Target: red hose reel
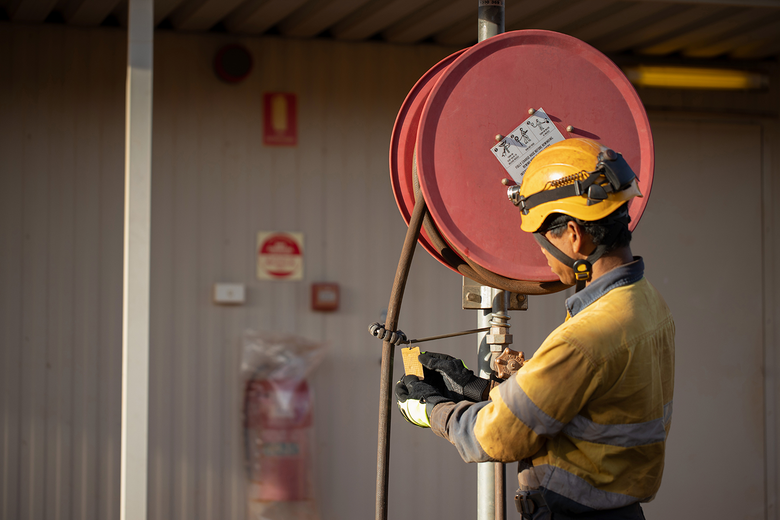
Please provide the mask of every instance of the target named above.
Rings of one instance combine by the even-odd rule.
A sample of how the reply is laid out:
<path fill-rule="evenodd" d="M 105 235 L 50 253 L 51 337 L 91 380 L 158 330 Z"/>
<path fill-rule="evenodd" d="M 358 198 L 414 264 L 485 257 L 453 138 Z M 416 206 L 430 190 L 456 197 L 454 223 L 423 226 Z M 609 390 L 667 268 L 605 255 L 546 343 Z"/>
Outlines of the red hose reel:
<path fill-rule="evenodd" d="M 480 273 L 483 280 L 519 281 L 528 294 L 544 294 L 564 288 L 549 268 L 532 235 L 521 231 L 519 210 L 508 200 L 502 179 L 511 177 L 490 150 L 496 146 L 496 136 L 509 134 L 529 117 L 529 111 L 542 109 L 564 138 L 586 137 L 598 140 L 621 153 L 637 175 L 643 197 L 631 200 L 629 208 L 632 231 L 640 220 L 651 191 L 654 167 L 653 140 L 647 116 L 639 97 L 619 68 L 603 54 L 576 38 L 551 31 L 527 30 L 503 33 L 447 57 L 424 74 L 404 100 L 396 120 L 391 139 L 390 154 L 391 183 L 400 212 L 408 225 L 416 197 L 424 197 L 432 223 L 421 234 L 418 242 L 443 265 L 462 273 L 457 265 L 461 260 Z M 441 246 L 444 242 L 452 252 L 443 253 Z"/>

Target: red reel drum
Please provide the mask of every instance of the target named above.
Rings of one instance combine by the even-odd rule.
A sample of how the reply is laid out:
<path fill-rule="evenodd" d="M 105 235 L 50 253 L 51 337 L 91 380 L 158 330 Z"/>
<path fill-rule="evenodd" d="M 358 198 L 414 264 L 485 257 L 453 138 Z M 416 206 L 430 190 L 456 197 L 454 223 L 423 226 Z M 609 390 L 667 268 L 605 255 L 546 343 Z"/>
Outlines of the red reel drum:
<path fill-rule="evenodd" d="M 461 50 L 440 61 L 420 78 L 406 97 L 398 113 L 391 136 L 390 151 L 390 166 L 391 182 L 395 198 L 403 219 L 408 226 L 415 203 L 414 176 L 413 167 L 415 146 L 420 118 L 426 101 L 436 81 L 452 62 L 465 51 Z M 422 229 L 419 241 L 420 245 L 441 263 L 453 270 L 456 270 L 448 264 L 432 244 L 426 232 Z"/>
<path fill-rule="evenodd" d="M 519 210 L 508 200 L 502 179 L 511 177 L 493 153 L 497 134 L 507 135 L 529 118 L 529 109 L 542 109 L 564 138 L 585 137 L 597 140 L 621 153 L 637 175 L 643 196 L 630 201 L 631 229 L 639 222 L 650 195 L 654 166 L 654 152 L 650 126 L 643 106 L 633 87 L 616 65 L 596 49 L 573 37 L 549 31 L 525 30 L 501 34 L 479 43 L 466 51 L 443 60 L 421 79 L 406 99 L 396 122 L 391 145 L 391 173 L 396 200 L 407 224 L 414 202 L 411 168 L 412 139 L 416 137 L 417 171 L 421 190 L 432 218 L 443 237 L 460 256 L 481 267 L 508 279 L 543 283 L 556 280 L 532 235 L 521 231 Z M 450 267 L 430 246 L 428 238 L 422 237 L 421 244 L 441 262 Z"/>

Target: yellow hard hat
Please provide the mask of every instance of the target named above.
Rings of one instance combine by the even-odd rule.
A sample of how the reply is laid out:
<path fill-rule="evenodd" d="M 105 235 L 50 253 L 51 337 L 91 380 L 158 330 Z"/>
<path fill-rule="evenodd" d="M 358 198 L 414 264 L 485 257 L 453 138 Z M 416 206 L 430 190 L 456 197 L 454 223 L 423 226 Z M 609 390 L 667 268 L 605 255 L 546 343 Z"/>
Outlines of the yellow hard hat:
<path fill-rule="evenodd" d="M 522 219 L 521 229 L 528 232 L 537 232 L 549 214 L 560 213 L 585 221 L 594 221 L 606 217 L 635 196 L 642 196 L 634 173 L 621 155 L 596 141 L 584 138 L 572 138 L 554 144 L 541 151 L 531 162 L 519 186 L 510 187 L 508 194 L 513 203 L 521 209 Z"/>

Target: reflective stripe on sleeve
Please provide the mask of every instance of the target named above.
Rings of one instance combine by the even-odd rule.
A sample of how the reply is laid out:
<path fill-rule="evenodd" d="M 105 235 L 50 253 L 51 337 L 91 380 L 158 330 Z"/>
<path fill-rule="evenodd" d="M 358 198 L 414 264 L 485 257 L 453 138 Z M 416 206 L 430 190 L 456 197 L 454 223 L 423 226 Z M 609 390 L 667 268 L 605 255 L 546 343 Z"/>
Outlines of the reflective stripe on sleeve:
<path fill-rule="evenodd" d="M 478 412 L 491 402 L 489 400 L 477 403 L 461 402 L 451 408 L 451 414 L 447 423 L 448 433 L 448 439 L 457 449 L 462 458 L 466 462 L 480 462 L 495 461 L 485 451 L 478 440 L 475 434 L 475 424 L 477 420 Z"/>
<path fill-rule="evenodd" d="M 589 442 L 624 447 L 634 447 L 666 441 L 666 428 L 671 418 L 672 402 L 664 406 L 664 417 L 658 419 L 641 423 L 623 424 L 602 424 L 596 423 L 580 415 L 575 416 L 570 423 L 563 428 L 563 433 L 571 437 Z"/>
<path fill-rule="evenodd" d="M 512 413 L 535 433 L 540 436 L 552 437 L 562 430 L 564 426 L 561 422 L 548 415 L 532 401 L 514 378 L 509 381 L 498 386 L 501 398 Z"/>

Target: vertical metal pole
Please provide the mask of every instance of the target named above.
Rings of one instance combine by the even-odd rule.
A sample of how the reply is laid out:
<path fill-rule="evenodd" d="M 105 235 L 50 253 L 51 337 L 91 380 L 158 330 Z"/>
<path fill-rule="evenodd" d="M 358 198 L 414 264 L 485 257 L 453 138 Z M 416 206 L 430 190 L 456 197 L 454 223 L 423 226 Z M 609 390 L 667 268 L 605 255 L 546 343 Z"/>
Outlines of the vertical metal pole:
<path fill-rule="evenodd" d="M 505 30 L 505 0 L 478 0 L 478 41 L 482 41 L 493 36 L 503 33 Z"/>
<path fill-rule="evenodd" d="M 152 93 L 153 27 L 153 0 L 129 0 L 128 57 L 126 96 L 125 185 L 124 232 L 122 399 L 120 520 L 145 520 L 147 516 L 148 395 L 149 369 L 149 301 L 150 263 Z"/>
<path fill-rule="evenodd" d="M 505 490 L 504 481 L 504 469 L 502 464 L 494 463 L 479 463 L 477 470 L 477 520 L 492 520 L 503 519 L 505 510 L 504 503 Z M 481 310 L 478 319 L 478 327 L 490 327 L 493 314 L 506 314 L 509 306 L 508 298 L 509 294 L 505 291 L 491 288 L 490 292 L 491 296 L 492 306 L 491 310 Z M 492 372 L 491 361 L 500 354 L 500 350 L 492 352 L 487 340 L 488 332 L 478 334 L 478 361 L 479 377 L 489 378 Z"/>
<path fill-rule="evenodd" d="M 488 462 L 477 464 L 477 520 L 494 520 L 495 514 L 495 472 L 494 463 Z M 489 378 L 491 374 L 490 360 L 492 356 L 486 337 L 487 333 L 478 333 L 478 358 L 477 365 L 480 377 Z M 493 310 L 489 309 L 478 310 L 478 328 L 489 327 Z M 494 302 L 496 298 L 496 292 L 503 294 L 502 290 L 491 289 L 491 295 Z"/>
<path fill-rule="evenodd" d="M 482 463 L 478 465 L 477 488 L 477 520 L 496 520 L 496 512 L 504 509 L 501 504 L 496 505 L 496 465 L 492 463 Z M 478 41 L 482 41 L 493 36 L 503 33 L 505 29 L 504 17 L 505 9 L 505 0 L 478 0 Z M 478 365 L 480 377 L 489 377 L 491 373 L 490 361 L 492 357 L 485 338 L 486 334 L 482 333 L 478 337 Z M 478 320 L 478 327 L 489 327 L 492 312 L 506 311 L 506 299 L 504 291 L 494 290 L 492 291 L 493 301 L 493 311 L 481 311 Z M 503 308 L 496 308 L 497 300 Z M 497 494 L 503 497 L 503 492 Z"/>

